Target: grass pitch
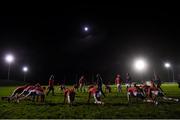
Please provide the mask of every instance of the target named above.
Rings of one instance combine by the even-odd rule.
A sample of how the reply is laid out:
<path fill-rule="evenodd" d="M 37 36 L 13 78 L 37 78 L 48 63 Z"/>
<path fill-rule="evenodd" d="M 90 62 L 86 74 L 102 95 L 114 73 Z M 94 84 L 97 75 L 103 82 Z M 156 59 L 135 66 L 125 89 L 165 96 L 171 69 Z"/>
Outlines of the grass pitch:
<path fill-rule="evenodd" d="M 117 93 L 116 90 L 115 86 L 112 86 L 112 93 L 106 93 L 106 97 L 102 100 L 106 103 L 103 105 L 95 105 L 94 102 L 93 98 L 91 98 L 91 102 L 89 105 L 87 102 L 88 94 L 86 93 L 76 92 L 75 104 L 73 106 L 65 105 L 63 103 L 63 95 L 62 91 L 60 91 L 58 86 L 56 86 L 55 89 L 55 96 L 52 96 L 51 92 L 46 98 L 46 99 L 45 103 L 36 103 L 29 101 L 22 101 L 19 103 L 9 103 L 5 101 L 0 100 L 0 118 L 2 119 L 9 118 L 19 118 L 23 119 L 34 118 L 40 118 L 47 119 L 52 118 L 56 119 L 63 118 L 115 118 L 151 118 L 167 118 L 165 119 L 172 118 L 180 118 L 180 103 L 169 102 L 165 102 L 161 101 L 158 106 L 156 106 L 151 103 L 144 103 L 140 101 L 138 103 L 134 102 L 130 104 L 127 103 L 126 93 L 125 90 L 125 86 L 123 86 L 123 92 L 121 93 Z M 180 98 L 180 89 L 179 89 L 177 84 L 164 84 L 163 83 L 162 88 L 168 97 Z M 0 97 L 10 95 L 15 88 L 15 86 L 13 87 L 0 87 Z"/>

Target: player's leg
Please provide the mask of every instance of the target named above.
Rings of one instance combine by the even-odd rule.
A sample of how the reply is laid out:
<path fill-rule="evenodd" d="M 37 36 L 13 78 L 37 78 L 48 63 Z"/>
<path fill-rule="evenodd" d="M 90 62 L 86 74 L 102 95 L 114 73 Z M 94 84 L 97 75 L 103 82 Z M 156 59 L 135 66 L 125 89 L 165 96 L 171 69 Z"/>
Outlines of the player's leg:
<path fill-rule="evenodd" d="M 64 105 L 66 102 L 67 92 L 64 92 Z"/>
<path fill-rule="evenodd" d="M 84 83 L 83 86 L 83 91 L 86 92 L 85 85 Z"/>
<path fill-rule="evenodd" d="M 91 92 L 89 92 L 88 98 L 88 102 L 87 100 L 88 104 L 90 102 Z"/>
<path fill-rule="evenodd" d="M 69 105 L 71 102 L 70 95 L 71 94 L 67 93 L 67 98 Z"/>
<path fill-rule="evenodd" d="M 119 87 L 121 93 L 122 91 L 122 85 L 120 83 Z"/>
<path fill-rule="evenodd" d="M 102 89 L 102 87 L 100 87 L 99 90 L 104 97 L 105 97 L 105 95 Z"/>
<path fill-rule="evenodd" d="M 47 97 L 50 91 L 50 87 L 48 87 L 48 92 L 46 93 Z"/>
<path fill-rule="evenodd" d="M 54 87 L 52 87 L 52 94 L 54 97 Z"/>
<path fill-rule="evenodd" d="M 80 86 L 80 92 L 82 92 L 82 85 L 81 82 L 79 88 Z"/>

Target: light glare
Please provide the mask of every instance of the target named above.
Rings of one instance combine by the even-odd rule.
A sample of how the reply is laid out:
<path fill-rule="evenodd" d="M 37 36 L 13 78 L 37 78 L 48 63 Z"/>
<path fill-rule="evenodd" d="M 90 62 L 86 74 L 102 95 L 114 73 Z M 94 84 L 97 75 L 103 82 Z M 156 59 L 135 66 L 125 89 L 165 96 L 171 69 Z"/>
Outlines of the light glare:
<path fill-rule="evenodd" d="M 165 63 L 165 67 L 167 68 L 171 67 L 170 63 Z"/>
<path fill-rule="evenodd" d="M 28 67 L 23 67 L 23 71 L 26 72 L 28 71 Z"/>
<path fill-rule="evenodd" d="M 84 30 L 87 31 L 89 30 L 88 27 L 85 27 Z"/>
<path fill-rule="evenodd" d="M 7 54 L 5 58 L 6 62 L 11 63 L 15 60 L 14 59 L 13 55 L 9 54 L 8 55 Z"/>
<path fill-rule="evenodd" d="M 134 66 L 136 70 L 141 71 L 145 69 L 147 65 L 146 66 L 146 62 L 142 59 L 139 59 L 135 61 Z"/>

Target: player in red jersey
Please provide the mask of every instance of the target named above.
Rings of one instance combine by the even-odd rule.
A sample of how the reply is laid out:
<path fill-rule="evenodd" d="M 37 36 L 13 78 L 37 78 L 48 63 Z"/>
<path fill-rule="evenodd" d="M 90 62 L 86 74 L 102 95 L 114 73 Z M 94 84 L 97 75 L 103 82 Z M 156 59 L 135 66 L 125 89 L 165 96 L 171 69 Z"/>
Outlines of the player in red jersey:
<path fill-rule="evenodd" d="M 31 85 L 29 86 L 23 90 L 23 91 L 20 95 L 19 93 L 19 97 L 24 96 L 22 95 L 26 95 L 30 92 L 28 91 L 35 89 L 36 86 Z"/>
<path fill-rule="evenodd" d="M 149 98 L 150 98 L 154 99 L 152 95 L 153 92 L 154 94 L 158 95 L 158 89 L 155 84 L 153 80 L 150 81 L 150 86 L 148 87 L 147 96 Z"/>
<path fill-rule="evenodd" d="M 82 88 L 85 93 L 85 79 L 84 75 L 82 75 L 79 80 L 79 87 L 81 92 L 82 92 Z"/>
<path fill-rule="evenodd" d="M 21 100 L 26 99 L 28 97 L 32 97 L 32 100 L 35 101 L 35 97 L 37 96 L 37 102 L 39 97 L 41 98 L 41 102 L 44 102 L 45 96 L 45 87 L 41 87 L 40 84 L 36 84 L 35 87 L 30 87 L 32 88 L 27 90 L 29 91 L 26 91 L 28 94 L 24 96 L 20 96 L 18 100 L 18 101 Z"/>
<path fill-rule="evenodd" d="M 140 87 L 135 84 L 137 83 L 134 83 L 134 86 L 128 87 L 127 89 L 127 93 L 128 103 L 130 101 L 130 97 L 135 97 L 143 99 L 145 98 L 145 95 L 143 91 Z"/>
<path fill-rule="evenodd" d="M 2 100 L 4 98 L 8 98 L 9 103 L 12 99 L 13 100 L 17 99 L 18 95 L 22 93 L 24 90 L 25 89 L 29 86 L 27 85 L 23 85 L 25 86 L 20 86 L 15 89 L 11 95 L 11 96 L 6 97 L 2 97 Z"/>
<path fill-rule="evenodd" d="M 102 102 L 100 98 L 101 96 L 101 91 L 97 89 L 98 88 L 94 86 L 90 86 L 88 90 L 89 95 L 88 100 L 88 104 L 90 101 L 90 97 L 93 96 L 95 101 L 94 103 L 97 104 L 104 104 L 104 102 Z"/>
<path fill-rule="evenodd" d="M 54 76 L 52 74 L 49 79 L 49 82 L 47 96 L 51 90 L 52 91 L 52 95 L 54 95 Z"/>
<path fill-rule="evenodd" d="M 75 92 L 74 88 L 65 88 L 64 91 L 64 103 L 66 103 L 66 101 L 71 105 L 72 105 L 75 99 Z"/>
<path fill-rule="evenodd" d="M 115 79 L 115 83 L 117 87 L 117 91 L 120 92 L 122 91 L 122 86 L 121 88 L 122 80 L 122 79 L 120 75 L 118 74 Z"/>

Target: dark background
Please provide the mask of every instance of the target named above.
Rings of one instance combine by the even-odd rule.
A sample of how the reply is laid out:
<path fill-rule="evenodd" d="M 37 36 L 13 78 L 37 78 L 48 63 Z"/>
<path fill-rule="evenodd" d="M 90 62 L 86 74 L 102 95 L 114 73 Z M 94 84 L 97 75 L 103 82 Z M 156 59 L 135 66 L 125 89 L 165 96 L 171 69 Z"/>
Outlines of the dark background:
<path fill-rule="evenodd" d="M 180 46 L 179 48 L 180 16 L 178 10 L 157 8 L 126 8 L 120 9 L 116 8 L 82 7 L 74 8 L 68 7 L 70 8 L 63 8 L 54 15 L 45 14 L 41 14 L 30 16 L 25 15 L 21 16 L 0 16 L 0 56 L 1 60 L 0 65 L 0 79 L 7 79 L 8 64 L 4 60 L 5 53 L 13 53 L 15 57 L 15 61 L 11 67 L 11 72 L 10 79 L 23 81 L 22 65 L 29 65 L 29 71 L 27 75 L 27 80 L 35 82 L 47 82 L 51 74 L 54 74 L 57 82 L 66 79 L 67 83 L 75 83 L 81 74 L 85 74 L 89 82 L 95 81 L 94 77 L 96 73 L 101 73 L 104 81 L 114 81 L 115 74 L 120 73 L 124 79 L 126 72 L 130 72 L 134 80 L 144 79 L 149 80 L 153 77 L 153 71 L 154 69 L 164 82 L 168 80 L 168 70 L 164 68 L 163 63 L 167 61 L 171 62 L 175 73 L 175 79 L 179 80 L 179 62 L 180 58 L 179 55 Z M 149 64 L 148 70 L 143 73 L 137 73 L 132 67 L 133 60 L 138 56 L 142 56 L 146 58 Z M 89 31 L 87 32 L 83 31 L 83 26 L 89 26 Z M 169 71 L 170 76 L 172 81 L 172 71 Z"/>

